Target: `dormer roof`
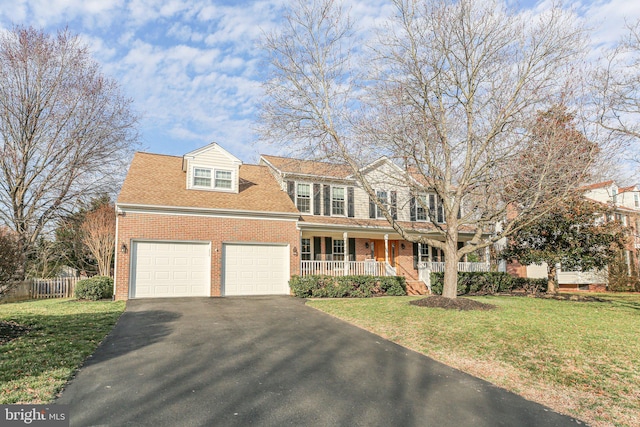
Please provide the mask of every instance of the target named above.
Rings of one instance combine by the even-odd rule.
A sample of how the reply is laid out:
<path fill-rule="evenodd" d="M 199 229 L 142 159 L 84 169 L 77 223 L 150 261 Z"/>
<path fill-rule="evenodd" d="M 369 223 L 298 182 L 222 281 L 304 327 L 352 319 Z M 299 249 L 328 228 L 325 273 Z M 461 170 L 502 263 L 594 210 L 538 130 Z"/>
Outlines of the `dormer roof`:
<path fill-rule="evenodd" d="M 214 141 L 210 144 L 192 151 L 183 155 L 182 169 L 186 172 L 187 164 L 187 160 L 192 159 L 199 155 L 206 153 L 206 152 L 214 150 L 218 152 L 229 159 L 230 162 L 236 165 L 241 165 L 242 161 L 233 155 L 216 143 Z"/>

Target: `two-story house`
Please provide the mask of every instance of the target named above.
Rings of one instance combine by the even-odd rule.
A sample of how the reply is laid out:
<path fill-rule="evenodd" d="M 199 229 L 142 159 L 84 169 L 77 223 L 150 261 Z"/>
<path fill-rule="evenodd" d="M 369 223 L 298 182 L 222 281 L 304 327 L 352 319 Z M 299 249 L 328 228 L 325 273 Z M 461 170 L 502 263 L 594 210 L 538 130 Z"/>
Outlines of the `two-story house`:
<path fill-rule="evenodd" d="M 115 293 L 117 299 L 152 297 L 289 294 L 289 276 L 296 274 L 400 275 L 405 277 L 412 293 L 427 293 L 424 271 L 443 269 L 443 252 L 427 245 L 420 245 L 402 240 L 354 177 L 350 169 L 344 165 L 263 155 L 257 165 L 245 164 L 215 143 L 178 157 L 144 153 L 135 155 L 117 201 L 117 241 Z M 413 233 L 437 238 L 438 233 L 430 219 L 443 223 L 443 212 L 435 193 L 412 195 L 402 179 L 406 174 L 390 160 L 383 157 L 360 170 L 375 188 L 377 198 L 386 206 L 393 217 Z M 488 270 L 488 261 L 468 265 L 475 270 Z M 470 230 L 460 234 L 461 245 L 473 235 Z"/>
<path fill-rule="evenodd" d="M 615 181 L 610 180 L 583 186 L 580 190 L 585 198 L 595 201 L 613 209 L 612 214 L 607 218 L 602 217 L 602 221 L 610 221 L 614 220 L 619 222 L 628 229 L 629 240 L 623 254 L 629 276 L 640 267 L 638 253 L 640 246 L 640 191 L 637 186 L 619 187 Z M 602 291 L 607 288 L 608 276 L 608 271 L 566 271 L 561 268 L 556 272 L 560 290 L 583 290 Z M 514 274 L 521 277 L 538 278 L 546 278 L 546 264 L 523 266 L 515 263 L 508 268 Z"/>

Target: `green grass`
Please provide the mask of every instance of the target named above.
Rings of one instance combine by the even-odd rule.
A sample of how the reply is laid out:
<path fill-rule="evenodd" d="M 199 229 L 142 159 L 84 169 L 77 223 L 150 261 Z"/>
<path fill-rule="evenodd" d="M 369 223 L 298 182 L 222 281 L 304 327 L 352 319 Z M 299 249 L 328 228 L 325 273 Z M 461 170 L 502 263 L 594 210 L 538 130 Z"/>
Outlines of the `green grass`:
<path fill-rule="evenodd" d="M 597 426 L 614 425 L 640 425 L 640 294 L 601 294 L 608 302 L 580 302 L 549 300 L 521 297 L 477 297 L 473 299 L 498 306 L 498 310 L 465 312 L 419 307 L 408 304 L 413 297 L 392 297 L 364 299 L 311 300 L 308 305 L 348 321 L 403 345 L 563 412 L 577 417 Z"/>
<path fill-rule="evenodd" d="M 7 321 L 11 320 L 31 328 L 27 334 L 0 346 L 0 404 L 23 403 L 44 403 L 52 401 L 57 393 L 76 370 L 95 349 L 113 327 L 125 307 L 125 303 L 108 301 L 86 302 L 64 299 L 52 299 L 0 305 L 0 319 Z"/>

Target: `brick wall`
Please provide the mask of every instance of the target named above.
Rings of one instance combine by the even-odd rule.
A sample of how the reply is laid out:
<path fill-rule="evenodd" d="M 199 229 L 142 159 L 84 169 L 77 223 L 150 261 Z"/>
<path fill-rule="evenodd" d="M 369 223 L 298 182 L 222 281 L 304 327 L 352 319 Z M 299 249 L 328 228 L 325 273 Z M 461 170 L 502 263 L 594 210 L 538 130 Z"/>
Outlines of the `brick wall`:
<path fill-rule="evenodd" d="M 299 274 L 299 256 L 294 256 L 293 247 L 299 252 L 299 232 L 294 221 L 230 218 L 216 218 L 200 216 L 159 215 L 127 212 L 124 216 L 118 216 L 118 241 L 115 247 L 119 249 L 123 242 L 129 250 L 127 254 L 118 253 L 116 269 L 116 299 L 127 299 L 129 294 L 131 240 L 184 240 L 211 242 L 211 296 L 221 296 L 222 252 L 222 243 L 227 242 L 254 242 L 290 244 L 290 274 Z"/>

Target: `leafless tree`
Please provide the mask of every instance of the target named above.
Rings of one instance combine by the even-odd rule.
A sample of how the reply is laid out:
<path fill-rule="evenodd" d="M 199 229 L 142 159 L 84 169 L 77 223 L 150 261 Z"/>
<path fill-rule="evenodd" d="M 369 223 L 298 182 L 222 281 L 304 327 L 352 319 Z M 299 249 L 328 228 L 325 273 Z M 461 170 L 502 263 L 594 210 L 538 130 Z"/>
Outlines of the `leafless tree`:
<path fill-rule="evenodd" d="M 489 246 L 540 216 L 583 180 L 598 150 L 591 144 L 583 144 L 584 138 L 567 138 L 568 133 L 534 131 L 539 114 L 562 105 L 570 98 L 575 76 L 579 75 L 585 35 L 572 13 L 555 6 L 537 16 L 512 11 L 500 0 L 394 0 L 395 14 L 381 29 L 370 49 L 362 48 L 361 34 L 339 4 L 331 0 L 301 1 L 287 13 L 282 28 L 264 37 L 264 47 L 269 55 L 271 78 L 265 85 L 266 99 L 263 107 L 261 131 L 266 140 L 289 144 L 309 154 L 348 163 L 359 182 L 398 233 L 406 240 L 426 243 L 444 251 L 446 263 L 443 296 L 456 298 L 457 263 L 464 255 Z M 423 198 L 417 197 L 440 235 L 436 238 L 416 235 L 396 221 L 390 208 L 375 196 L 375 184 L 361 170 L 372 158 L 386 155 L 405 171 L 403 176 L 386 177 L 405 184 L 416 197 L 434 191 L 442 203 L 444 223 L 436 221 L 434 208 Z M 462 249 L 457 246 L 460 230 L 475 230 L 473 237 Z"/>
<path fill-rule="evenodd" d="M 111 268 L 114 255 L 115 246 L 116 218 L 115 207 L 110 204 L 106 205 L 102 205 L 96 209 L 87 213 L 81 228 L 82 230 L 82 239 L 84 244 L 96 260 L 98 264 L 98 274 L 102 276 L 111 276 Z"/>
<path fill-rule="evenodd" d="M 8 225 L 18 234 L 21 251 L 28 255 L 46 226 L 62 212 L 71 210 L 78 201 L 116 187 L 131 148 L 138 138 L 135 129 L 136 118 L 131 109 L 131 101 L 123 96 L 117 83 L 101 73 L 99 65 L 91 57 L 86 45 L 67 30 L 60 31 L 54 36 L 32 28 L 17 27 L 0 35 L 0 146 L 0 221 Z"/>
<path fill-rule="evenodd" d="M 596 111 L 595 120 L 599 126 L 607 132 L 607 136 L 618 140 L 619 145 L 627 145 L 631 142 L 640 142 L 640 20 L 633 25 L 628 26 L 629 33 L 612 50 L 605 54 L 601 64 L 597 68 L 592 78 Z"/>

